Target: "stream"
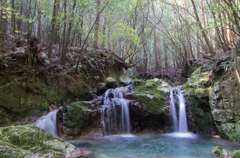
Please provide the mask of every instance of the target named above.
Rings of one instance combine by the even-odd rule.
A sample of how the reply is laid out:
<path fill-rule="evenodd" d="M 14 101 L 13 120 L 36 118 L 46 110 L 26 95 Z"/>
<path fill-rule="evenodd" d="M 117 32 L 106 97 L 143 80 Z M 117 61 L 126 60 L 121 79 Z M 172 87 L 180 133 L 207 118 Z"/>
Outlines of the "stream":
<path fill-rule="evenodd" d="M 239 150 L 240 146 L 232 143 L 224 139 L 220 138 L 216 138 L 210 135 L 197 135 L 189 133 L 170 133 L 168 134 L 146 134 L 134 135 L 130 134 L 126 135 L 118 135 L 106 136 L 100 139 L 86 139 L 68 140 L 68 142 L 73 144 L 79 148 L 88 149 L 94 152 L 96 158 L 198 158 L 212 158 L 211 149 L 216 146 L 220 146 L 222 147 L 231 153 L 236 150 Z"/>
<path fill-rule="evenodd" d="M 186 103 L 183 92 L 178 88 L 173 88 L 170 92 L 170 105 L 171 117 L 174 133 L 158 134 L 135 134 L 137 135 L 130 134 L 129 101 L 123 98 L 123 93 L 118 91 L 120 89 L 108 89 L 103 96 L 104 98 L 104 105 L 100 106 L 99 111 L 101 114 L 101 122 L 104 133 L 109 132 L 106 136 L 96 139 L 83 139 L 65 140 L 79 148 L 91 150 L 97 158 L 197 158 L 212 158 L 211 149 L 216 146 L 220 146 L 225 149 L 230 153 L 240 149 L 240 145 L 237 145 L 230 142 L 217 136 L 207 135 L 199 135 L 188 132 L 188 129 L 186 113 Z M 37 126 L 52 133 L 52 135 L 56 136 L 56 116 L 57 110 L 56 110 L 41 118 L 34 124 Z M 118 133 L 119 130 L 123 134 L 117 135 L 113 133 Z M 179 106 L 178 113 L 176 109 L 176 106 Z"/>

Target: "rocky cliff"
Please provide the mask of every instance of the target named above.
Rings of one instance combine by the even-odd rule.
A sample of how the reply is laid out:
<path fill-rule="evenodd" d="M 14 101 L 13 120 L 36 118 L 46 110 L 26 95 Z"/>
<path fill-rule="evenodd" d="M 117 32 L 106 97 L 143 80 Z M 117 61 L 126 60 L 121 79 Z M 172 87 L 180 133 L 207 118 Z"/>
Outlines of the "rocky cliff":
<path fill-rule="evenodd" d="M 21 124 L 26 124 L 34 122 L 38 117 L 42 115 L 44 111 L 49 111 L 49 109 L 56 109 L 59 107 L 75 101 L 90 100 L 93 98 L 94 89 L 96 86 L 97 82 L 103 82 L 109 75 L 116 79 L 123 73 L 123 63 L 115 56 L 108 53 L 99 52 L 97 53 L 90 53 L 81 60 L 78 66 L 78 71 L 76 71 L 76 65 L 71 65 L 73 58 L 69 59 L 69 65 L 65 66 L 58 65 L 57 62 L 51 61 L 51 63 L 47 57 L 40 57 L 33 61 L 33 65 L 30 70 L 27 66 L 26 54 L 22 53 L 18 53 L 6 54 L 0 57 L 0 126 L 16 125 Z"/>
<path fill-rule="evenodd" d="M 240 141 L 240 114 L 239 107 L 240 99 L 239 95 L 240 89 L 239 70 L 240 66 L 239 64 L 240 58 L 236 56 L 234 60 L 228 56 L 227 58 L 219 60 L 215 63 L 204 65 L 195 71 L 183 87 L 188 99 L 190 106 L 189 113 L 191 117 L 190 121 L 193 129 L 194 127 L 196 132 L 197 131 L 216 133 L 216 132 L 223 137 L 227 138 L 232 141 Z M 217 131 L 214 130 L 216 126 Z"/>

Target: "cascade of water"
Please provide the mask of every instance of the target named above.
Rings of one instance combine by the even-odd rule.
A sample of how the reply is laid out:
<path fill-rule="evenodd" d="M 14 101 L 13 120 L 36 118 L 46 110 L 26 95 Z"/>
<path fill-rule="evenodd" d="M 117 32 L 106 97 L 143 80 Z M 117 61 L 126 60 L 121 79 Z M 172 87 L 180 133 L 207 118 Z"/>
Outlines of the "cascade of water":
<path fill-rule="evenodd" d="M 106 133 L 105 125 L 104 121 L 105 117 L 105 113 L 106 111 L 106 116 L 108 128 L 108 132 L 111 133 L 118 133 L 118 123 L 121 123 L 121 129 L 122 133 L 130 133 L 130 125 L 129 106 L 129 101 L 128 101 L 125 99 L 123 99 L 123 93 L 118 91 L 120 90 L 118 89 L 110 89 L 106 91 L 104 95 L 104 106 L 103 104 L 100 110 L 101 110 L 101 123 L 103 127 L 104 133 Z M 121 109 L 119 117 L 121 117 L 119 122 L 117 119 L 118 117 L 117 106 L 122 106 L 121 107 Z M 116 101 L 119 104 L 117 105 L 115 104 Z M 108 97 L 111 96 L 111 98 Z"/>
<path fill-rule="evenodd" d="M 185 103 L 185 99 L 183 94 L 180 90 L 179 88 L 178 90 L 179 106 L 179 132 L 185 133 L 183 132 L 188 132 L 188 128 L 187 121 L 186 112 L 185 105 L 186 107 Z"/>
<path fill-rule="evenodd" d="M 122 132 L 123 134 L 126 129 L 126 133 L 130 133 L 130 124 L 129 109 L 129 102 L 125 100 L 122 99 L 122 106 L 121 104 L 122 108 Z"/>
<path fill-rule="evenodd" d="M 172 122 L 174 127 L 174 131 L 178 131 L 178 121 L 177 117 L 176 110 L 174 102 L 174 98 L 173 93 L 174 93 L 174 89 L 171 89 L 170 94 L 170 109 L 172 117 Z"/>
<path fill-rule="evenodd" d="M 188 132 L 187 118 L 186 114 L 186 110 L 185 99 L 183 94 L 179 88 L 175 88 L 171 90 L 170 95 L 170 109 L 172 117 L 174 129 L 175 132 L 178 132 L 176 131 L 183 133 Z M 175 105 L 175 100 L 174 96 L 175 94 L 178 98 L 179 112 L 179 120 L 178 122 Z"/>
<path fill-rule="evenodd" d="M 43 116 L 37 120 L 34 124 L 36 126 L 51 133 L 53 136 L 57 136 L 57 128 L 56 123 L 57 117 L 57 113 L 59 109 L 57 110 L 55 110 L 49 113 L 45 116 Z"/>

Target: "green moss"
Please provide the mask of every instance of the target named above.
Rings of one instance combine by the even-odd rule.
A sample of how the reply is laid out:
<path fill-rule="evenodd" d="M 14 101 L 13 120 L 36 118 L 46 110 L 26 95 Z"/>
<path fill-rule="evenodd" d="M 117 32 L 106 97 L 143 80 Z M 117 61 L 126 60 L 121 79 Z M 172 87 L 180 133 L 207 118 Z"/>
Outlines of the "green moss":
<path fill-rule="evenodd" d="M 50 133 L 43 130 L 33 125 L 27 125 L 23 126 L 12 126 L 1 128 L 0 129 L 0 143 L 4 150 L 1 150 L 1 146 L 0 149 L 0 157 L 17 157 L 21 158 L 30 157 L 37 157 L 37 155 L 41 157 L 44 157 L 44 155 L 58 155 L 62 157 L 67 154 L 70 153 L 75 150 L 74 146 L 65 142 L 64 141 L 52 136 Z"/>
<path fill-rule="evenodd" d="M 82 129 L 84 125 L 88 123 L 88 117 L 91 110 L 89 109 L 88 108 L 88 104 L 87 104 L 83 102 L 74 102 L 70 104 L 65 106 L 63 109 L 64 120 L 63 120 L 66 126 L 65 127 L 65 132 L 67 133 L 71 132 L 70 133 L 74 135 L 80 134 L 79 133 Z"/>
<path fill-rule="evenodd" d="M 190 112 L 199 131 L 206 132 L 210 132 L 213 127 L 214 129 L 214 121 L 211 112 L 211 108 L 209 104 L 209 97 L 211 89 L 211 81 L 209 77 L 209 72 L 202 72 L 202 67 L 200 67 L 194 72 L 185 85 L 183 85 L 183 91 L 186 95 L 189 102 L 190 108 Z"/>
<path fill-rule="evenodd" d="M 8 81 L 6 77 L 2 79 L 1 78 L 0 85 L 1 86 L 7 84 L 8 82 Z"/>
<path fill-rule="evenodd" d="M 159 90 L 159 86 L 163 85 L 162 84 L 162 81 L 157 79 L 158 80 L 155 79 L 151 80 L 147 80 L 145 85 L 140 85 L 134 86 L 135 90 L 134 94 L 133 92 L 133 97 L 137 99 L 141 104 L 146 111 L 153 114 L 158 114 L 165 113 L 166 111 L 165 107 L 166 103 L 165 100 L 169 93 L 168 92 Z"/>
<path fill-rule="evenodd" d="M 238 151 L 234 151 L 232 155 L 232 158 L 240 158 L 240 150 L 236 150 Z"/>
<path fill-rule="evenodd" d="M 211 113 L 211 109 L 209 105 L 209 97 L 208 92 L 209 94 L 209 89 L 207 88 L 202 88 L 195 90 L 197 89 L 187 87 L 186 89 L 184 89 L 184 93 L 187 94 L 187 98 L 190 106 L 190 112 L 199 131 L 206 132 L 210 132 L 212 127 L 213 129 L 214 127 L 214 121 Z"/>
<path fill-rule="evenodd" d="M 212 153 L 214 157 L 220 157 L 221 155 L 222 150 L 224 150 L 219 146 L 215 146 L 217 147 L 212 148 Z"/>
<path fill-rule="evenodd" d="M 109 76 L 106 80 L 106 82 L 116 82 L 116 80 L 114 78 L 110 77 Z"/>
<path fill-rule="evenodd" d="M 227 137 L 229 140 L 234 141 L 240 141 L 240 122 L 236 122 L 238 123 L 222 123 L 219 127 L 222 132 L 223 132 L 223 136 Z"/>

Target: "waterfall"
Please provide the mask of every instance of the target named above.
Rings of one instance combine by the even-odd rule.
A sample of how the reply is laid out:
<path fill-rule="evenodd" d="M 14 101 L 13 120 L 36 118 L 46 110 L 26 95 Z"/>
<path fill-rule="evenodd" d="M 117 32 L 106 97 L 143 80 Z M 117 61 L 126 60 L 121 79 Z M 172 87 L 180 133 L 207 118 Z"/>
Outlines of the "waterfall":
<path fill-rule="evenodd" d="M 56 123 L 57 117 L 57 113 L 59 109 L 57 110 L 55 110 L 49 113 L 45 116 L 40 117 L 34 124 L 36 126 L 46 131 L 50 132 L 53 136 L 57 136 L 57 127 Z"/>
<path fill-rule="evenodd" d="M 174 94 L 174 89 L 171 89 L 170 94 L 170 110 L 172 118 L 172 122 L 174 129 L 174 131 L 178 131 L 178 121 L 177 117 L 176 110 L 174 102 L 174 97 L 173 92 Z"/>
<path fill-rule="evenodd" d="M 184 96 L 182 92 L 179 88 L 175 88 L 171 90 L 170 95 L 170 109 L 172 117 L 174 129 L 175 132 L 179 132 L 184 133 L 188 132 L 187 118 L 186 113 L 186 107 L 185 100 Z M 177 119 L 177 115 L 175 103 L 175 99 L 174 96 L 178 97 L 177 98 L 178 103 L 179 107 L 178 109 L 179 113 L 179 119 Z M 178 120 L 180 121 L 177 121 Z"/>
<path fill-rule="evenodd" d="M 123 133 L 130 133 L 130 124 L 129 105 L 129 101 L 123 98 L 123 93 L 120 91 L 118 91 L 122 88 L 118 88 L 116 89 L 108 89 L 103 96 L 103 105 L 99 108 L 101 115 L 101 124 L 103 128 L 103 133 L 106 134 L 106 127 L 105 123 L 107 123 L 107 128 L 109 133 L 118 133 L 118 127 L 122 128 L 119 130 Z M 106 118 L 106 122 L 105 120 Z"/>
<path fill-rule="evenodd" d="M 183 94 L 180 90 L 179 88 L 178 90 L 179 106 L 179 132 L 185 133 L 183 132 L 188 132 L 188 127 L 187 123 L 186 110 L 185 99 Z"/>

